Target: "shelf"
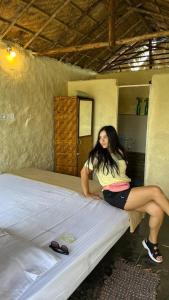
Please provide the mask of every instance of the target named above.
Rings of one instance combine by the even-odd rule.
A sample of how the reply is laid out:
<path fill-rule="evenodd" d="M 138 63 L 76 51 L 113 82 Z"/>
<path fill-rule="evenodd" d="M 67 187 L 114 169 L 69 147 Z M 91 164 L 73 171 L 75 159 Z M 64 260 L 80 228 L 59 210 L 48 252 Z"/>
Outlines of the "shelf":
<path fill-rule="evenodd" d="M 142 117 L 146 117 L 149 115 L 140 115 L 134 114 L 124 113 L 120 113 L 117 115 L 122 116 L 133 116 Z"/>

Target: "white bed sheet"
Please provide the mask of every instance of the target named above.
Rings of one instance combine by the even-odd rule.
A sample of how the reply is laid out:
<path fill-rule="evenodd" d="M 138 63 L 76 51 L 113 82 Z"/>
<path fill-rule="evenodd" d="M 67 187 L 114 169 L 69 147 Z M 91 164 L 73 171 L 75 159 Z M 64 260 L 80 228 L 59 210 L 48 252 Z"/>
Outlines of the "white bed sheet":
<path fill-rule="evenodd" d="M 19 300 L 29 299 L 34 300 L 44 300 L 48 299 L 63 300 L 67 299 L 107 252 L 123 234 L 129 226 L 128 214 L 124 211 L 112 207 L 103 200 L 91 200 L 86 198 L 74 191 L 9 174 L 0 174 L 0 228 L 7 230 L 10 234 L 14 234 L 18 237 L 30 241 L 36 246 L 41 247 L 47 250 L 49 245 L 52 240 L 58 240 L 60 236 L 66 233 L 74 236 L 76 240 L 72 244 L 67 244 L 71 253 L 67 256 L 61 255 L 56 253 L 55 255 L 60 258 L 56 265 L 35 281 Z"/>

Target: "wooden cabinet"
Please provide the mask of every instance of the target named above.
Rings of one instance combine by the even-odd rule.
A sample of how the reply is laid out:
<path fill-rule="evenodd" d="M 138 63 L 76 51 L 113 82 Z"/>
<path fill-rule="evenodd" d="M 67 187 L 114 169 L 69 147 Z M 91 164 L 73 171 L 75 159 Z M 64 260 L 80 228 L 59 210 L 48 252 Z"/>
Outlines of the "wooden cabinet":
<path fill-rule="evenodd" d="M 127 171 L 127 175 L 132 179 L 133 185 L 137 186 L 138 185 L 143 185 L 144 183 L 144 171 L 145 159 L 145 155 L 144 153 L 132 152 L 128 152 L 127 154 L 128 164 Z"/>
<path fill-rule="evenodd" d="M 93 99 L 86 98 L 72 97 L 59 96 L 54 98 L 54 137 L 55 159 L 55 172 L 66 174 L 78 176 L 80 175 L 80 171 L 82 167 L 88 156 L 89 151 L 93 148 Z"/>

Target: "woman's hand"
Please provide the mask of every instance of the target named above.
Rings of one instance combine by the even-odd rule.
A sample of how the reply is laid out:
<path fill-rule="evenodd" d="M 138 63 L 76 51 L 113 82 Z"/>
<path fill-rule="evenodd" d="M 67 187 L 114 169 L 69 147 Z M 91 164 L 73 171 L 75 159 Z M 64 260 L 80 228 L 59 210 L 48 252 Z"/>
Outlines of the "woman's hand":
<path fill-rule="evenodd" d="M 101 199 L 98 193 L 91 193 L 89 189 L 89 175 L 92 171 L 85 167 L 83 167 L 83 169 L 81 171 L 81 183 L 83 192 L 85 197 L 89 197 L 95 199 Z"/>
<path fill-rule="evenodd" d="M 85 196 L 85 197 L 89 197 L 94 199 L 101 200 L 101 196 L 100 198 L 99 194 L 95 193 L 87 193 Z"/>

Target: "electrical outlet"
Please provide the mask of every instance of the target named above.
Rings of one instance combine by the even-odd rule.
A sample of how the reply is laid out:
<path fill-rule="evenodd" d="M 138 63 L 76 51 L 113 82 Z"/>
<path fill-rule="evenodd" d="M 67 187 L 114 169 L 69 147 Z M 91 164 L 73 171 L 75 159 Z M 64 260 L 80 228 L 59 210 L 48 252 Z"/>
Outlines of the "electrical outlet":
<path fill-rule="evenodd" d="M 2 121 L 9 120 L 15 120 L 15 117 L 13 113 L 5 114 L 7 113 L 0 113 L 0 120 L 4 120 Z"/>

